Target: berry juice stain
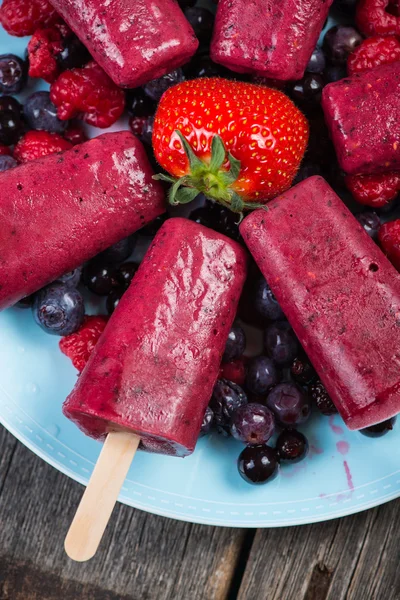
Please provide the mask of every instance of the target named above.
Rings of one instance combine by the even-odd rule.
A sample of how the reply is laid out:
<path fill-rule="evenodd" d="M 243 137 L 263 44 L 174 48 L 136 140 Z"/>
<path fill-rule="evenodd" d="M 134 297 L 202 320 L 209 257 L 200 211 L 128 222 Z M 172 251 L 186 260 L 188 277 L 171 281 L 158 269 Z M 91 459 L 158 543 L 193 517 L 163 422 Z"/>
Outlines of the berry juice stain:
<path fill-rule="evenodd" d="M 348 464 L 346 460 L 344 460 L 343 463 L 346 475 L 347 483 L 350 490 L 353 491 L 354 489 L 354 487 L 351 472 Z"/>
<path fill-rule="evenodd" d="M 329 415 L 329 425 L 332 431 L 337 435 L 342 435 L 344 432 L 343 428 L 339 426 L 334 423 L 335 415 L 331 415 L 330 417 Z"/>
<path fill-rule="evenodd" d="M 336 443 L 337 450 L 343 455 L 345 455 L 348 453 L 349 449 L 349 445 L 347 441 L 346 441 L 343 440 Z"/>

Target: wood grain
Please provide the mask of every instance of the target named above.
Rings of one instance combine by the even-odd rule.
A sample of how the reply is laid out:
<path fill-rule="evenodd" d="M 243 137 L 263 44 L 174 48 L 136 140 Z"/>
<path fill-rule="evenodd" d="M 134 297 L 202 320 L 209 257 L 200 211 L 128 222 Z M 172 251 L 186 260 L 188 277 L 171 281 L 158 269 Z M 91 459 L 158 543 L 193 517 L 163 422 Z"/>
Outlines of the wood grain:
<path fill-rule="evenodd" d="M 238 596 L 239 600 L 255 599 L 282 600 L 380 600 L 400 600 L 400 576 L 398 570 L 400 554 L 400 533 L 398 525 L 400 518 L 400 501 L 395 501 L 381 507 L 349 517 L 320 524 L 271 530 L 257 530 Z"/>
<path fill-rule="evenodd" d="M 2 431 L 0 439 L 1 464 L 0 480 L 3 484 L 0 500 L 0 600 L 93 600 L 210 600 L 224 600 L 228 596 L 230 585 L 238 560 L 245 532 L 241 530 L 194 525 L 155 516 L 120 505 L 116 507 L 98 553 L 92 561 L 82 564 L 72 562 L 64 553 L 63 540 L 82 494 L 83 488 L 45 463 L 20 444 L 15 444 L 11 435 Z"/>

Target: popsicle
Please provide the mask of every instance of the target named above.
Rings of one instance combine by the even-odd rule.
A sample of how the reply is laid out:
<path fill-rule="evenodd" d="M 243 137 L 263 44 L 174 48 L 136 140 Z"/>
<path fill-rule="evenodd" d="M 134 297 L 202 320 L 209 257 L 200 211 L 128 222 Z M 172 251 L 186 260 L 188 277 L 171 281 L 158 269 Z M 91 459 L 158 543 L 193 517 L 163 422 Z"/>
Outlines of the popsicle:
<path fill-rule="evenodd" d="M 239 244 L 216 232 L 186 219 L 174 218 L 166 221 L 157 234 L 130 286 L 109 321 L 75 387 L 63 405 L 63 412 L 87 434 L 98 439 L 107 440 L 66 540 L 66 552 L 76 560 L 87 560 L 95 552 L 139 442 L 145 450 L 184 457 L 193 451 L 198 438 L 203 417 L 219 372 L 219 367 L 246 275 L 246 252 Z"/>
<path fill-rule="evenodd" d="M 121 300 L 73 391 L 64 404 L 64 414 L 75 422 L 87 435 L 102 440 L 112 428 L 123 428 L 140 435 L 142 447 L 147 450 L 180 456 L 184 456 L 192 452 L 196 443 L 204 412 L 211 395 L 244 280 L 246 265 L 245 251 L 241 246 L 222 235 L 186 219 L 174 218 L 166 221 L 155 238 L 130 287 Z"/>
<path fill-rule="evenodd" d="M 273 0 L 219 0 L 211 46 L 211 59 L 239 73 L 249 73 L 280 80 L 296 80 L 302 77 L 314 49 L 333 0 L 299 0 L 295 3 L 291 0 L 281 0 L 277 2 Z"/>
<path fill-rule="evenodd" d="M 187 62 L 197 49 L 198 43 L 193 30 L 175 0 L 49 0 L 93 56 L 114 82 L 121 87 L 134 88 L 173 70 Z"/>
<path fill-rule="evenodd" d="M 0 310 L 6 308 L 70 271 L 109 246 L 132 233 L 165 211 L 163 192 L 159 184 L 152 179 L 152 170 L 143 147 L 136 137 L 127 131 L 102 135 L 61 154 L 52 155 L 22 165 L 0 174 L 0 293 Z"/>
<path fill-rule="evenodd" d="M 385 420 L 400 412 L 400 275 L 327 183 L 320 177 L 310 177 L 268 204 L 269 211 L 258 210 L 246 218 L 241 225 L 241 233 L 254 258 L 267 280 L 298 337 L 347 426 L 351 429 L 364 428 Z"/>
<path fill-rule="evenodd" d="M 326 120 L 336 151 L 339 164 L 347 174 L 368 174 L 400 169 L 400 62 L 394 62 L 328 85 L 323 89 L 322 104 Z"/>

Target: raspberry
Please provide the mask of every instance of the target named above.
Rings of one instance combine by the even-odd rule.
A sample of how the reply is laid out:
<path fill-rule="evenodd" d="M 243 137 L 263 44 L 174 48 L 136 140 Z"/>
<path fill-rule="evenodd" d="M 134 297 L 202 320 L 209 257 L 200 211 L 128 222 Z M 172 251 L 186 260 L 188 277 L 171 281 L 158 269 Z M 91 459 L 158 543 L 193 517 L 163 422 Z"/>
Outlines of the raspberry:
<path fill-rule="evenodd" d="M 19 140 L 14 149 L 14 156 L 16 160 L 22 163 L 28 162 L 51 154 L 61 152 L 72 148 L 72 144 L 59 135 L 54 133 L 50 133 L 42 130 L 38 131 L 33 130 L 28 132 Z"/>
<path fill-rule="evenodd" d="M 70 358 L 75 368 L 80 372 L 82 371 L 88 361 L 91 354 L 96 344 L 108 321 L 108 317 L 100 315 L 101 316 L 86 316 L 81 326 L 76 332 L 62 338 L 59 343 L 60 351 Z"/>
<path fill-rule="evenodd" d="M 388 2 L 388 0 L 360 0 L 357 5 L 356 14 L 356 23 L 359 30 L 367 37 L 381 35 L 400 35 L 400 19 L 394 2 Z M 389 12 L 388 8 L 393 8 L 392 12 Z"/>
<path fill-rule="evenodd" d="M 379 231 L 378 236 L 379 241 L 383 250 L 395 267 L 400 271 L 400 219 L 386 223 L 382 225 Z"/>
<path fill-rule="evenodd" d="M 147 117 L 135 116 L 129 118 L 129 125 L 133 133 L 138 136 L 141 136 L 143 132 L 144 126 L 147 120 Z"/>
<path fill-rule="evenodd" d="M 9 147 L 2 144 L 0 144 L 0 156 L 5 155 L 9 155 L 11 154 L 10 149 Z"/>
<path fill-rule="evenodd" d="M 59 71 L 56 56 L 62 49 L 62 37 L 59 31 L 54 28 L 52 29 L 49 28 L 45 29 L 38 29 L 33 35 L 28 44 L 29 68 L 29 76 L 31 77 L 44 79 L 46 82 L 51 83 L 57 78 Z"/>
<path fill-rule="evenodd" d="M 58 117 L 64 121 L 74 117 L 80 117 L 87 123 L 96 127 L 105 128 L 110 126 L 122 115 L 125 105 L 125 96 L 123 90 L 117 87 L 96 62 L 90 61 L 85 67 L 68 70 L 61 74 L 51 87 L 51 99 L 58 109 Z"/>
<path fill-rule="evenodd" d="M 326 390 L 321 381 L 319 381 L 314 384 L 310 386 L 309 390 L 311 399 L 314 401 L 317 407 L 322 414 L 328 416 L 334 414 L 338 412 L 336 408 Z"/>
<path fill-rule="evenodd" d="M 356 201 L 362 204 L 376 208 L 382 207 L 386 205 L 395 198 L 400 190 L 400 172 L 394 171 L 380 174 L 345 176 L 345 182 L 347 187 Z"/>
<path fill-rule="evenodd" d="M 83 129 L 78 125 L 70 125 L 64 133 L 64 138 L 69 141 L 73 145 L 84 143 L 88 139 Z"/>
<path fill-rule="evenodd" d="M 20 37 L 33 34 L 38 28 L 51 26 L 56 23 L 61 22 L 61 18 L 47 0 L 3 0 L 0 10 L 0 22 L 6 31 L 11 35 Z"/>
<path fill-rule="evenodd" d="M 360 73 L 385 64 L 392 63 L 400 60 L 400 42 L 396 37 L 392 36 L 383 37 L 377 36 L 366 39 L 362 42 L 349 57 L 347 64 L 348 74 L 352 75 L 356 73 Z"/>
<path fill-rule="evenodd" d="M 226 379 L 240 386 L 244 385 L 245 381 L 245 375 L 246 375 L 244 362 L 242 358 L 230 362 L 222 364 L 220 368 L 220 372 L 219 379 Z"/>

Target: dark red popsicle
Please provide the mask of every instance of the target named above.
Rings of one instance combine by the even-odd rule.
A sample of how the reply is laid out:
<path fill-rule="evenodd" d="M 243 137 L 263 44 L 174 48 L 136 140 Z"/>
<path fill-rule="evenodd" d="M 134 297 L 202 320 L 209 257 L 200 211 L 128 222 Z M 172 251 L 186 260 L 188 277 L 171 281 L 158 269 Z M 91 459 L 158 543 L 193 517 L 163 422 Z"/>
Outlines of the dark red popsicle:
<path fill-rule="evenodd" d="M 53 155 L 30 162 L 0 174 L 0 310 L 8 307 L 82 264 L 87 260 L 116 242 L 129 235 L 165 211 L 164 195 L 161 186 L 152 179 L 153 172 L 143 147 L 137 138 L 127 131 L 102 135 L 61 154 Z"/>
<path fill-rule="evenodd" d="M 246 252 L 240 245 L 219 233 L 186 219 L 176 218 L 166 221 L 156 236 L 129 288 L 120 301 L 74 389 L 64 404 L 64 414 L 72 420 L 87 434 L 98 439 L 104 439 L 108 432 L 122 429 L 140 435 L 143 448 L 152 451 L 184 457 L 193 451 L 199 434 L 203 416 L 219 372 L 220 364 L 246 275 Z"/>
<path fill-rule="evenodd" d="M 311 177 L 268 204 L 268 211 L 258 210 L 246 218 L 241 225 L 241 233 L 336 406 L 350 429 L 364 428 L 382 421 L 400 412 L 400 275 L 327 183 L 320 177 Z"/>

